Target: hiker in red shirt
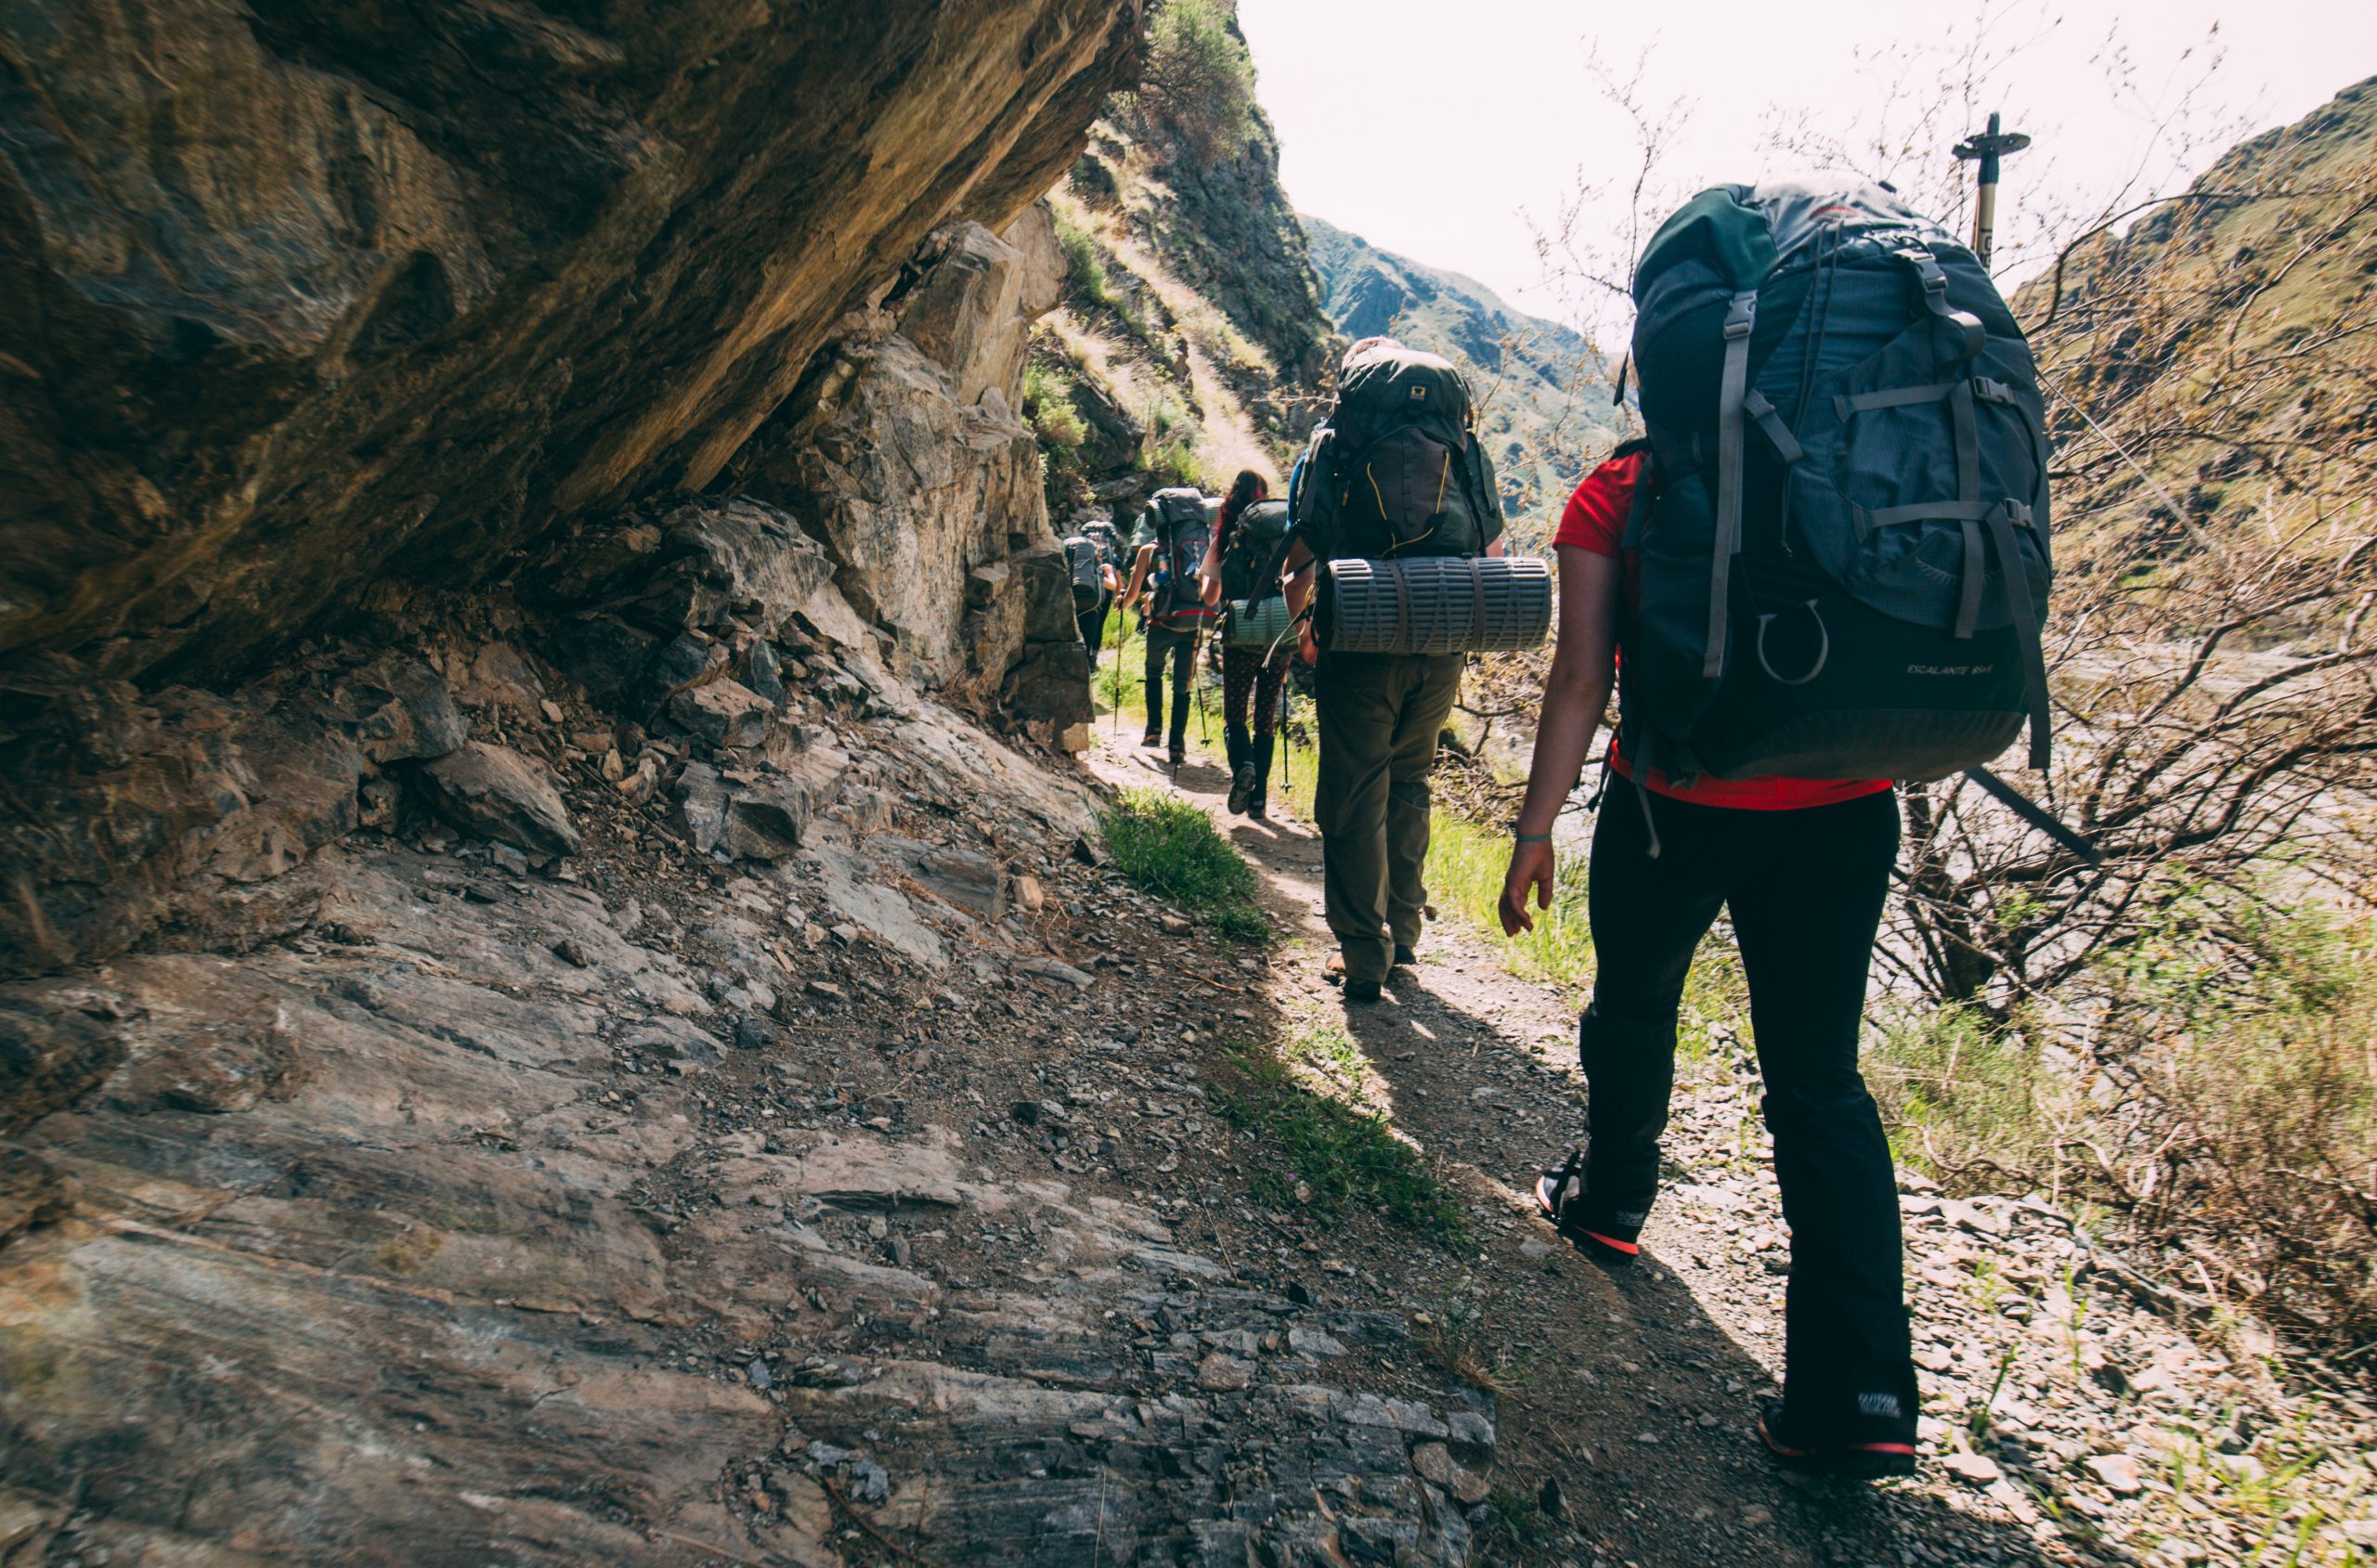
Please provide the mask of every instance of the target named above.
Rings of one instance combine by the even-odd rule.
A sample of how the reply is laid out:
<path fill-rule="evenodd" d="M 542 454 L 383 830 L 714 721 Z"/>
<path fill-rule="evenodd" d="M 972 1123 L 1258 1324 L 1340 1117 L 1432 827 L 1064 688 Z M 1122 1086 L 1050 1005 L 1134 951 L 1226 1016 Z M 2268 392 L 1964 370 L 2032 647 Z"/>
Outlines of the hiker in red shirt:
<path fill-rule="evenodd" d="M 1896 853 L 1899 818 L 1890 782 L 1701 776 L 1683 785 L 1630 761 L 1615 739 L 1607 758 L 1614 779 L 1593 833 L 1587 899 L 1597 963 L 1593 1000 L 1579 1024 L 1579 1056 L 1590 1088 L 1587 1146 L 1541 1173 L 1536 1192 L 1543 1212 L 1586 1254 L 1614 1264 L 1630 1261 L 1655 1196 L 1672 1082 L 1678 1011 L 1694 951 L 1721 909 L 1729 912 L 1750 991 L 1752 1021 L 1793 1257 L 1787 1294 L 1786 1398 L 1760 1422 L 1769 1446 L 1785 1463 L 1864 1475 L 1912 1470 L 1916 1401 L 1902 1281 L 1902 1244 L 1892 1158 L 1856 1063 L 1869 961 Z M 1624 531 L 1649 453 L 1631 442 L 1586 477 L 1569 502 L 1558 531 L 1559 635 L 1499 914 L 1508 934 L 1533 928 L 1529 904 L 1550 908 L 1554 884 L 1553 823 L 1581 775 L 1612 692 L 1627 606 Z"/>

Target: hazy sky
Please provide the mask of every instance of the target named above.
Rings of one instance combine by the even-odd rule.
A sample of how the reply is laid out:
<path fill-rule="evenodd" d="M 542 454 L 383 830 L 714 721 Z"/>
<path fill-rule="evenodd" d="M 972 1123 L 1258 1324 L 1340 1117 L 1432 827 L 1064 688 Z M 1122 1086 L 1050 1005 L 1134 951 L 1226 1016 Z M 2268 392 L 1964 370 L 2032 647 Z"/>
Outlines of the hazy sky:
<path fill-rule="evenodd" d="M 1942 30 L 1987 19 L 1989 46 L 2024 45 L 1982 92 L 2039 146 L 2007 163 L 2004 230 L 2016 241 L 2049 201 L 2097 202 L 2143 171 L 2147 184 L 2173 189 L 2175 150 L 2154 127 L 2215 54 L 2222 59 L 2202 93 L 2221 127 L 2284 124 L 2377 70 L 2377 4 L 2368 0 L 2163 0 L 2120 8 L 2102 0 L 1997 4 L 1963 16 L 1902 0 L 1827 0 L 1816 6 L 1695 0 L 1666 5 L 1581 5 L 1565 0 L 1239 0 L 1266 104 L 1281 137 L 1283 181 L 1297 205 L 1391 250 L 1479 279 L 1527 309 L 1590 319 L 1576 290 L 1545 289 L 1529 227 L 1554 225 L 1580 171 L 1596 185 L 1630 185 L 1639 145 L 1589 68 L 1594 53 L 1618 77 L 1642 68 L 1642 99 L 1656 111 L 1682 100 L 1690 119 L 1670 139 L 1664 178 L 1675 189 L 1806 173 L 1807 163 L 1769 149 L 1771 125 L 1794 117 L 1842 136 L 1884 111 L 1902 131 L 1918 109 L 1917 87 L 1939 78 Z M 1622 188 L 1588 203 L 1586 230 L 1606 235 L 1627 211 Z M 2117 39 L 2131 67 L 2128 90 L 2109 86 L 2107 40 Z M 1860 48 L 1930 50 L 1921 61 L 1858 59 Z M 1936 172 L 1961 123 L 1922 138 Z M 2217 152 L 2216 146 L 2183 157 L 2191 175 Z"/>

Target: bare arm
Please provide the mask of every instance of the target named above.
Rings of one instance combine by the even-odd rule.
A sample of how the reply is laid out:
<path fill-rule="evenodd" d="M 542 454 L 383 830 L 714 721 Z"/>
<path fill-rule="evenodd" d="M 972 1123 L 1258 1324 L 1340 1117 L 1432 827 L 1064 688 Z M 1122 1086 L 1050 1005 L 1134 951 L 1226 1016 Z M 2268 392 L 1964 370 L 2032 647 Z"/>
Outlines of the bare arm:
<path fill-rule="evenodd" d="M 1210 540 L 1199 566 L 1199 573 L 1202 601 L 1209 605 L 1218 603 L 1221 594 L 1220 567 L 1221 538 L 1217 531 Z"/>
<path fill-rule="evenodd" d="M 1314 592 L 1317 577 L 1317 563 L 1307 544 L 1299 538 L 1294 542 L 1283 564 L 1283 595 L 1291 616 L 1303 616 Z M 1305 664 L 1311 667 L 1318 663 L 1318 651 L 1311 621 L 1305 618 L 1298 626 L 1299 653 Z"/>
<path fill-rule="evenodd" d="M 1124 607 L 1132 605 L 1138 598 L 1154 558 L 1156 547 L 1150 543 L 1140 548 L 1135 559 L 1132 574 L 1122 602 Z"/>
<path fill-rule="evenodd" d="M 1527 786 L 1516 827 L 1517 834 L 1543 841 L 1514 843 L 1500 903 L 1500 921 L 1507 934 L 1533 928 L 1527 902 L 1531 891 L 1539 909 L 1551 906 L 1556 861 L 1549 836 L 1560 810 L 1578 781 L 1604 716 L 1614 681 L 1616 633 L 1622 584 L 1621 565 L 1616 559 L 1570 546 L 1559 548 L 1559 637 L 1545 687 Z"/>

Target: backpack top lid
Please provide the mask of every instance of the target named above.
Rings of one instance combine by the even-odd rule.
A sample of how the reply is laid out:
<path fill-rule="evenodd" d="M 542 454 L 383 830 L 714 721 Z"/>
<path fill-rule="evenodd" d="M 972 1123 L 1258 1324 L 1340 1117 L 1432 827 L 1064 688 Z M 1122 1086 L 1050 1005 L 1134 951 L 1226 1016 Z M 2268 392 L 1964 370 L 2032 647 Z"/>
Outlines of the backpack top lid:
<path fill-rule="evenodd" d="M 1235 533 L 1240 541 L 1263 542 L 1275 541 L 1283 537 L 1288 526 L 1288 510 L 1285 500 L 1267 498 L 1249 503 L 1240 513 L 1235 522 Z"/>
<path fill-rule="evenodd" d="M 1168 529 L 1189 524 L 1203 525 L 1210 517 L 1203 492 L 1192 486 L 1173 486 L 1157 491 L 1150 499 L 1150 508 Z"/>
<path fill-rule="evenodd" d="M 1377 339 L 1356 346 L 1342 364 L 1335 405 L 1328 422 L 1341 436 L 1357 447 L 1396 429 L 1415 425 L 1446 447 L 1464 447 L 1472 411 L 1468 389 L 1457 368 L 1440 356 L 1409 348 L 1391 339 Z"/>
<path fill-rule="evenodd" d="M 1640 306 L 1653 282 L 1681 263 L 1696 260 L 1734 292 L 1755 288 L 1782 262 L 1828 231 L 1846 235 L 1903 230 L 1911 239 L 1955 245 L 1954 237 L 1877 184 L 1817 188 L 1792 181 L 1760 185 L 1731 184 L 1705 189 L 1671 214 L 1655 234 L 1635 266 L 1631 292 Z"/>

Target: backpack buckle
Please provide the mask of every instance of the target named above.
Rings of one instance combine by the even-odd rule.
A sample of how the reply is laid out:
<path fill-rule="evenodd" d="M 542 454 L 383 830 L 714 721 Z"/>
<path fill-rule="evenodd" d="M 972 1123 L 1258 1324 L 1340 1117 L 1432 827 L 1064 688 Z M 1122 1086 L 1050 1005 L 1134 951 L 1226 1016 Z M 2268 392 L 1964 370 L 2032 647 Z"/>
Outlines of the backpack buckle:
<path fill-rule="evenodd" d="M 1754 292 L 1733 296 L 1721 333 L 1726 341 L 1732 341 L 1749 335 L 1754 326 L 1757 300 Z"/>

